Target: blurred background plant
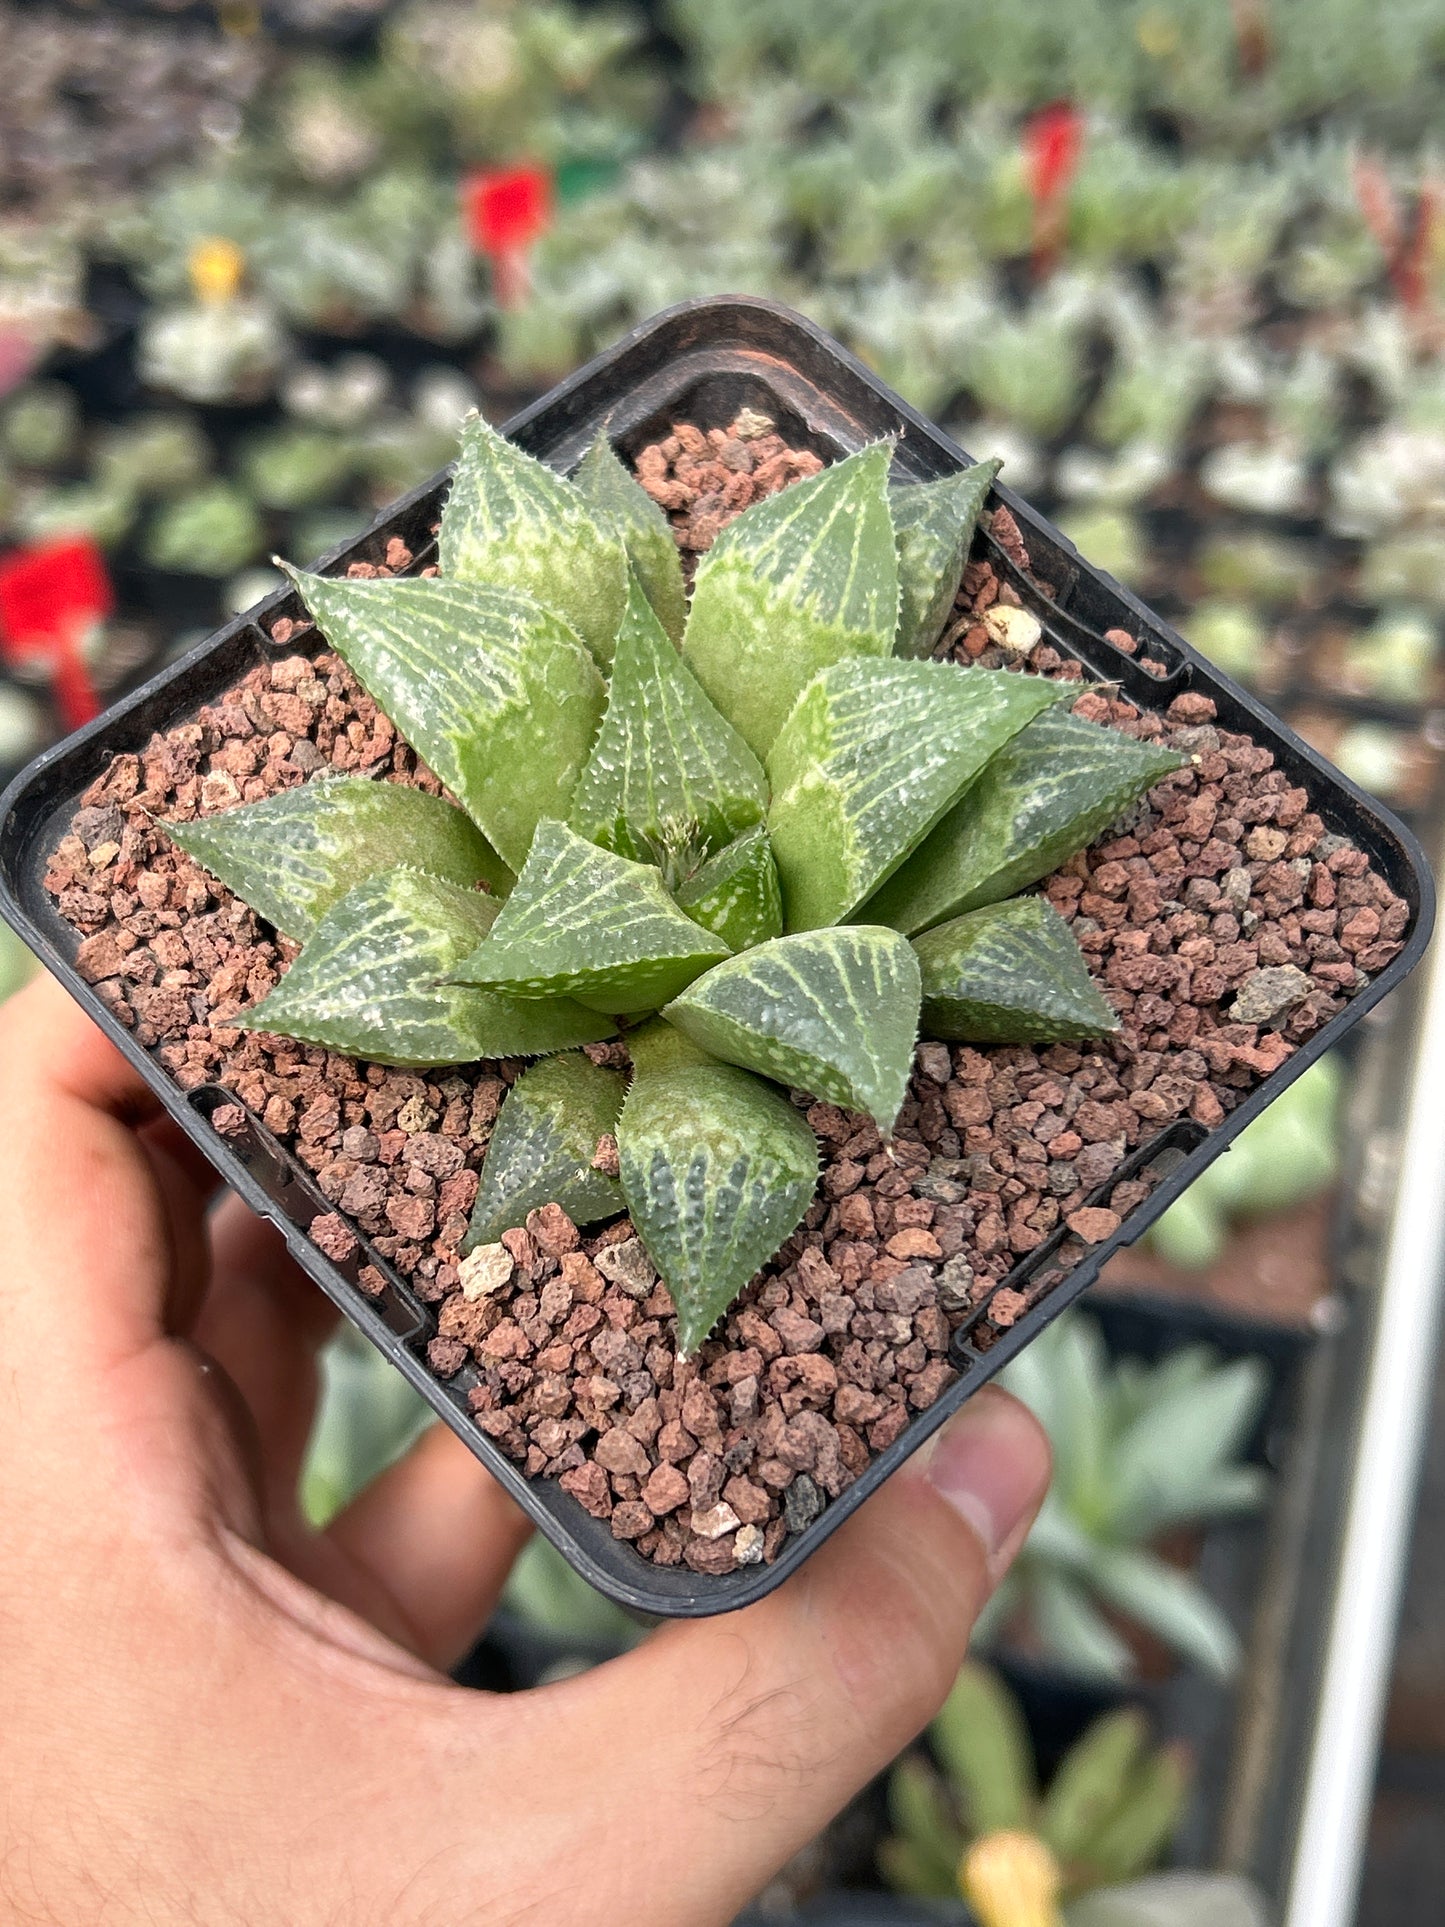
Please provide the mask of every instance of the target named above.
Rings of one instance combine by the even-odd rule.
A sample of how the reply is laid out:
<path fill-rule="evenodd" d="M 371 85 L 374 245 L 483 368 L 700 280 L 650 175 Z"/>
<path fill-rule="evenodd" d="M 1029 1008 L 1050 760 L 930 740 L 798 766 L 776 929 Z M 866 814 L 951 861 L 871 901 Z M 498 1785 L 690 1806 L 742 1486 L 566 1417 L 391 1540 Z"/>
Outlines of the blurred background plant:
<path fill-rule="evenodd" d="M 1204 1346 L 1183 1346 L 1157 1363 L 1109 1356 L 1095 1321 L 1076 1311 L 1062 1317 L 1006 1368 L 1003 1382 L 1034 1411 L 1049 1433 L 1054 1455 L 1053 1485 L 1023 1551 L 980 1622 L 979 1641 L 1044 1654 L 1080 1676 L 1116 1680 L 1136 1674 L 1142 1657 L 1157 1668 L 1161 1657 L 1140 1643 L 1141 1632 L 1166 1650 L 1165 1663 L 1181 1660 L 1227 1679 L 1238 1663 L 1238 1638 L 1230 1621 L 1189 1570 L 1197 1528 L 1254 1511 L 1264 1502 L 1267 1474 L 1243 1456 L 1262 1413 L 1270 1379 L 1262 1360 L 1248 1356 L 1223 1364 Z"/>
<path fill-rule="evenodd" d="M 1189 1761 L 1179 1744 L 1154 1745 L 1146 1715 L 1131 1705 L 1098 1716 L 1068 1749 L 1045 1781 L 1035 1760 L 1024 1709 L 999 1674 L 970 1661 L 924 1736 L 924 1745 L 901 1758 L 888 1777 L 888 1809 L 893 1831 L 880 1847 L 880 1865 L 895 1891 L 925 1899 L 967 1898 L 982 1927 L 1119 1927 L 1135 1921 L 1163 1927 L 1264 1927 L 1263 1903 L 1247 1883 L 1230 1875 L 1140 1878 L 1164 1857 L 1184 1812 L 1190 1777 Z"/>

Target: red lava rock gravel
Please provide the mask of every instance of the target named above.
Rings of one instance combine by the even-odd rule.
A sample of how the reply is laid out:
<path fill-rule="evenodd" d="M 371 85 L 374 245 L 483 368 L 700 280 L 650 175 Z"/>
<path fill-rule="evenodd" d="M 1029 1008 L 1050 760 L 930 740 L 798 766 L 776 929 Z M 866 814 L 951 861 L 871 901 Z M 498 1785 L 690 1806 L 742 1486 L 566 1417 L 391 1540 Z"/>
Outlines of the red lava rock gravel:
<path fill-rule="evenodd" d="M 438 791 L 438 784 L 307 623 L 279 620 L 274 653 L 188 722 L 113 762 L 91 788 L 51 860 L 46 884 L 78 936 L 77 966 L 112 1012 L 186 1089 L 219 1081 L 239 1100 L 213 1114 L 223 1135 L 254 1113 L 312 1174 L 333 1209 L 311 1226 L 318 1248 L 339 1262 L 362 1257 L 362 1288 L 381 1290 L 385 1262 L 437 1313 L 428 1363 L 462 1390 L 479 1427 L 531 1476 L 552 1478 L 648 1559 L 713 1575 L 773 1557 L 949 1386 L 951 1333 L 989 1300 L 972 1342 L 984 1347 L 1148 1195 L 1148 1175 L 1106 1186 L 1124 1158 L 1180 1118 L 1210 1129 L 1400 950 L 1409 914 L 1355 847 L 1325 827 L 1265 749 L 1219 727 L 1209 698 L 1186 693 L 1158 716 L 1102 689 L 1081 694 L 1078 712 L 1140 738 L 1169 740 L 1194 759 L 1044 886 L 1122 1018 L 1121 1035 L 1099 1046 L 974 1048 L 924 1041 L 891 1148 L 868 1120 L 795 1095 L 822 1142 L 822 1181 L 806 1220 L 690 1363 L 676 1359 L 672 1305 L 625 1218 L 582 1236 L 556 1205 L 533 1214 L 483 1270 L 458 1258 L 492 1124 L 519 1063 L 483 1063 L 422 1076 L 235 1029 L 231 1019 L 270 990 L 295 950 L 174 847 L 152 820 L 218 812 L 338 768 Z M 725 432 L 682 425 L 636 461 L 641 482 L 669 513 L 684 550 L 704 549 L 731 513 L 820 465 L 746 413 Z M 1019 600 L 986 560 L 972 561 L 941 650 L 962 661 L 1002 664 L 1011 630 L 984 617 Z M 1035 673 L 1082 681 L 1082 666 L 1040 643 L 1024 664 Z M 994 1288 L 1057 1231 L 1063 1239 L 1040 1277 Z M 990 533 L 1018 566 L 1028 562 L 1011 516 L 996 511 Z M 363 575 L 406 570 L 412 556 L 394 536 Z M 616 1044 L 593 1048 L 601 1061 L 627 1062 Z"/>

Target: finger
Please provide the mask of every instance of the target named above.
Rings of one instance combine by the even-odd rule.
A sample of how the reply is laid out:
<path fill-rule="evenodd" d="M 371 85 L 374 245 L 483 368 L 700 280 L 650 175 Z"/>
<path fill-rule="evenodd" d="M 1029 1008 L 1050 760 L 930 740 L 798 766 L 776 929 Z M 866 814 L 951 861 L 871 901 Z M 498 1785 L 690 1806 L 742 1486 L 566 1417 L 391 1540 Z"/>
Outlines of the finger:
<path fill-rule="evenodd" d="M 0 1248 L 10 1256 L 0 1273 L 6 1318 L 34 1342 L 52 1342 L 57 1330 L 84 1334 L 79 1363 L 103 1367 L 134 1355 L 161 1335 L 178 1272 L 170 1212 L 136 1128 L 156 1115 L 159 1105 L 137 1073 L 51 978 L 39 978 L 0 1010 L 0 1112 L 9 1126 L 0 1141 Z"/>
<path fill-rule="evenodd" d="M 171 1248 L 171 1270 L 162 1322 L 167 1333 L 185 1335 L 192 1330 L 210 1280 L 211 1255 L 207 1224 L 208 1203 L 220 1180 L 209 1167 L 199 1172 L 194 1159 L 183 1152 L 184 1135 L 169 1117 L 160 1117 L 141 1127 L 136 1136 L 144 1152 L 166 1216 Z"/>
<path fill-rule="evenodd" d="M 196 1345 L 219 1365 L 238 1392 L 254 1423 L 263 1484 L 261 1498 L 268 1513 L 294 1513 L 300 1469 L 315 1416 L 318 1391 L 317 1352 L 337 1322 L 337 1311 L 289 1255 L 281 1232 L 232 1194 L 214 1212 L 211 1225 L 211 1284 L 191 1332 Z"/>
<path fill-rule="evenodd" d="M 395 1614 L 386 1629 L 439 1670 L 448 1670 L 473 1646 L 490 1616 L 509 1572 L 531 1529 L 526 1517 L 461 1441 L 437 1425 L 338 1516 L 322 1539 L 320 1555 L 338 1562 L 329 1569 L 314 1566 L 307 1576 L 334 1596 L 368 1613 L 379 1588 Z M 363 1588 L 360 1593 L 337 1590 L 346 1583 Z"/>
<path fill-rule="evenodd" d="M 197 1144 L 168 1112 L 162 1111 L 140 1127 L 140 1135 L 149 1148 L 160 1148 L 181 1168 L 196 1191 L 208 1201 L 221 1189 L 222 1181 L 219 1173 Z"/>
<path fill-rule="evenodd" d="M 620 1870 L 647 1863 L 648 1841 L 668 1840 L 671 1918 L 725 1921 L 916 1734 L 941 1704 L 957 1672 L 974 1618 L 1027 1532 L 1046 1488 L 1049 1459 L 1046 1438 L 1028 1410 L 1001 1390 L 983 1390 L 870 1500 L 787 1585 L 750 1610 L 691 1625 L 672 1624 L 642 1648 L 579 1681 L 569 1713 L 569 1754 L 583 1787 L 606 1787 L 613 1818 L 608 1860 Z M 618 1919 L 638 1897 L 622 1890 L 610 1898 Z M 626 1734 L 647 1736 L 645 1745 L 619 1745 Z M 597 1750 L 589 1757 L 584 1735 L 597 1735 Z"/>

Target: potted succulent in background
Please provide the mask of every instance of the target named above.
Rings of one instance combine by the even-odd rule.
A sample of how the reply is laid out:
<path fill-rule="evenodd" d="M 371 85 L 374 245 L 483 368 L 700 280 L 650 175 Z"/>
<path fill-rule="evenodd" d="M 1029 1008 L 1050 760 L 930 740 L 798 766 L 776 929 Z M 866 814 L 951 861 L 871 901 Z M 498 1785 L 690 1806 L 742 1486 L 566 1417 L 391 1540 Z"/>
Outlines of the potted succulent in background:
<path fill-rule="evenodd" d="M 926 1899 L 965 1896 L 986 1927 L 1012 1927 L 1013 1922 L 1057 1922 L 1063 1902 L 1093 1889 L 1123 1883 L 1153 1867 L 1166 1851 L 1183 1808 L 1190 1777 L 1180 1748 L 1150 1748 L 1146 1717 L 1130 1706 L 1100 1716 L 1074 1743 L 1042 1791 L 1023 1712 L 1000 1677 L 973 1661 L 963 1668 L 945 1704 L 925 1732 L 927 1751 L 904 1755 L 889 1775 L 888 1801 L 893 1833 L 880 1847 L 880 1864 L 893 1889 Z"/>
<path fill-rule="evenodd" d="M 1271 1379 L 1263 1360 L 1247 1356 L 1222 1365 L 1204 1346 L 1183 1347 L 1156 1364 L 1109 1358 L 1094 1320 L 1077 1313 L 1059 1321 L 1009 1367 L 1004 1380 L 1044 1422 L 1054 1449 L 1054 1479 L 1049 1496 L 1016 1566 L 986 1611 L 978 1636 L 986 1644 L 996 1639 L 1040 1652 L 1080 1677 L 1125 1679 L 1137 1671 L 1140 1655 L 1127 1630 L 1143 1631 L 1173 1654 L 1223 1680 L 1231 1675 L 1238 1661 L 1238 1639 L 1227 1617 L 1187 1571 L 1159 1556 L 1154 1548 L 1210 1523 L 1252 1512 L 1261 1505 L 1268 1484 L 1264 1470 L 1241 1457 L 1262 1414 Z"/>
<path fill-rule="evenodd" d="M 924 1736 L 927 1750 L 904 1755 L 889 1776 L 888 1800 L 893 1832 L 879 1850 L 884 1874 L 895 1891 L 924 1899 L 967 1898 L 980 1927 L 1240 1927 L 1262 1927 L 1263 1905 L 1247 1882 L 1228 1875 L 1178 1874 L 1141 1878 L 1165 1856 L 1185 1805 L 1190 1779 L 1187 1757 L 1178 1745 L 1153 1746 L 1146 1717 L 1135 1707 L 1100 1714 L 1076 1740 L 1043 1784 L 1021 1708 L 997 1674 L 970 1662 Z"/>

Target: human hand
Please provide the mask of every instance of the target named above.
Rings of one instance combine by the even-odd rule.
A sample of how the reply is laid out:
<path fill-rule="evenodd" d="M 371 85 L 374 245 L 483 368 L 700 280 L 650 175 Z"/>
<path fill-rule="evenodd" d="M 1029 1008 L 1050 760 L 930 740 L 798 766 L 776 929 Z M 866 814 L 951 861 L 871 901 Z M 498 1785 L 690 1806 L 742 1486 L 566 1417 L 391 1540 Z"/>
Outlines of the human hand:
<path fill-rule="evenodd" d="M 992 1387 L 977 1396 L 791 1579 L 758 1606 L 710 1621 L 665 1625 L 632 1654 L 528 1694 L 493 1696 L 456 1688 L 443 1674 L 477 1638 L 529 1528 L 519 1511 L 459 1441 L 439 1426 L 319 1534 L 301 1520 L 296 1487 L 315 1402 L 315 1356 L 334 1315 L 270 1228 L 233 1197 L 206 1216 L 216 1177 L 101 1033 L 48 978 L 0 1011 L 0 1778 L 0 1917 L 16 1923 L 396 1927 L 473 1922 L 695 1927 L 724 1922 L 927 1722 L 951 1686 L 974 1616 L 1021 1543 L 1047 1482 L 1047 1445 L 1025 1408 Z"/>

